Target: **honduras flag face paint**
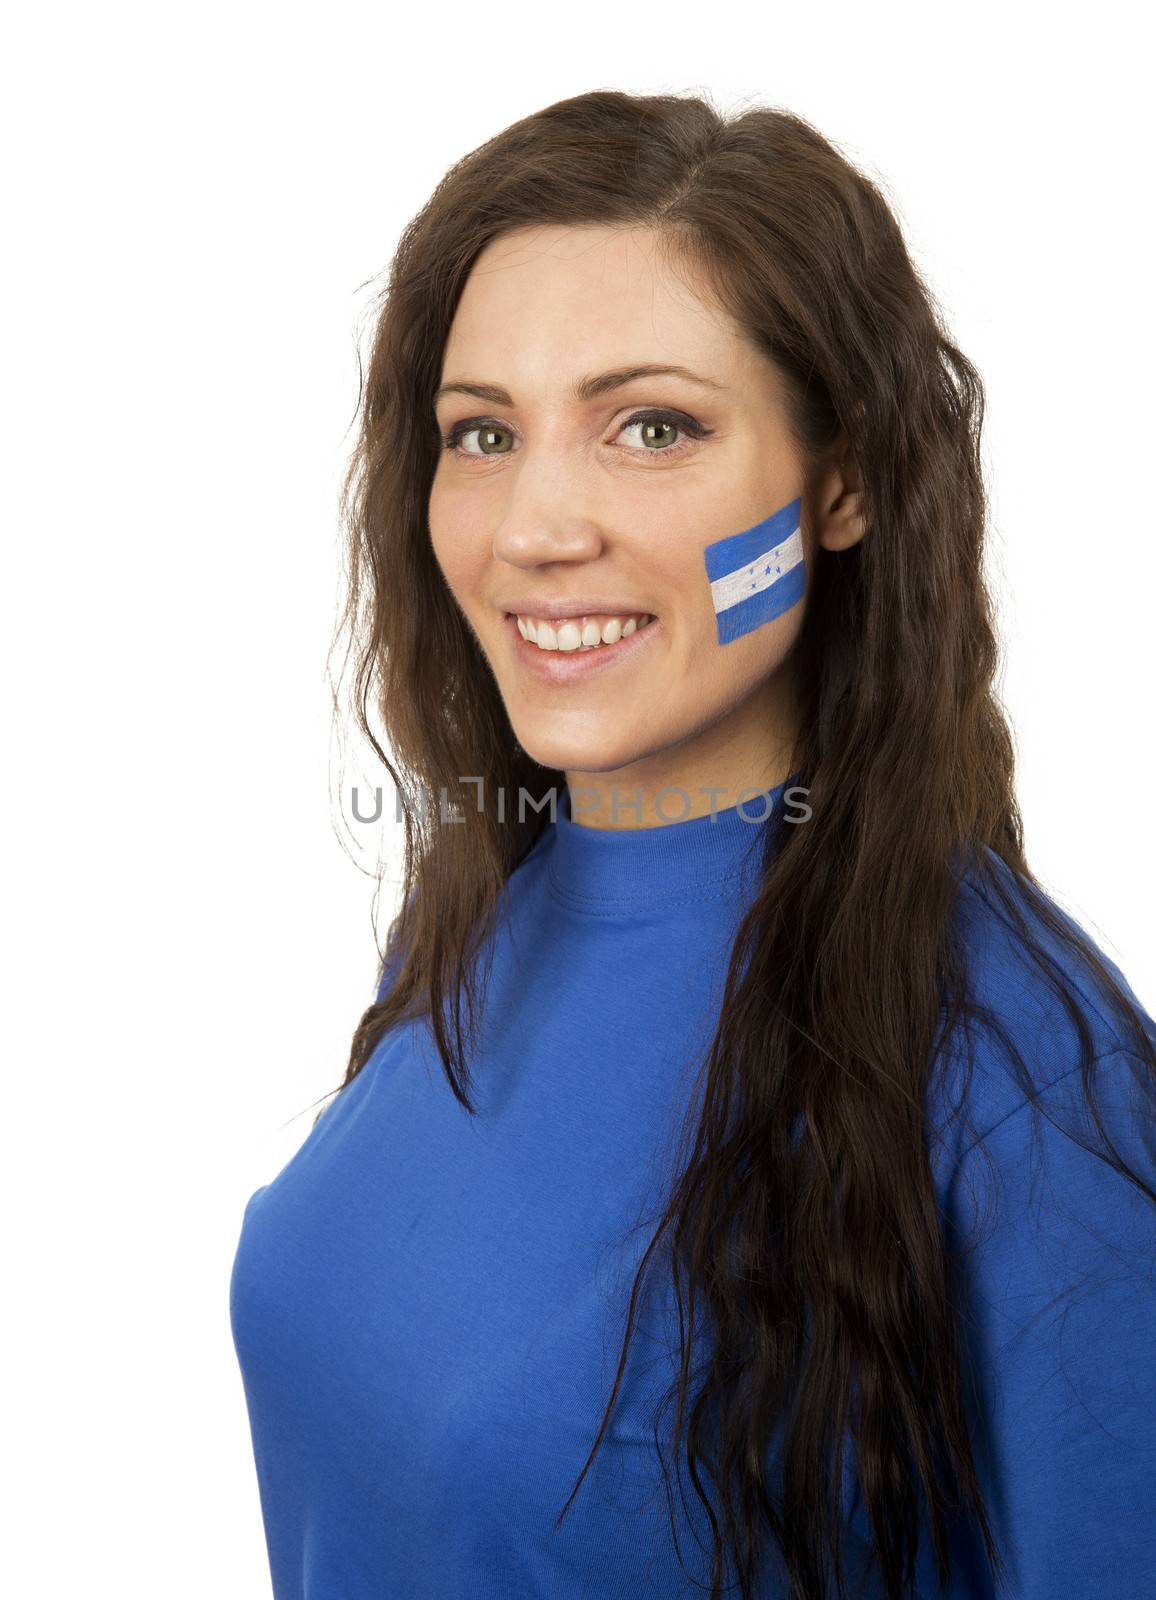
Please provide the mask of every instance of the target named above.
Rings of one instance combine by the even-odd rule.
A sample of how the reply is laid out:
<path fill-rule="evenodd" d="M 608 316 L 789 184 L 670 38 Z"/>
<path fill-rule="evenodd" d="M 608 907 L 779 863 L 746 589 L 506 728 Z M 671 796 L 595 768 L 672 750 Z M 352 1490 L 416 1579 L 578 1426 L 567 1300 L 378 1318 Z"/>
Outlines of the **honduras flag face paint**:
<path fill-rule="evenodd" d="M 742 532 L 706 545 L 705 561 L 717 623 L 718 644 L 727 644 L 782 614 L 803 598 L 805 591 L 805 567 L 800 526 L 801 498 L 797 498 L 771 516 Z"/>

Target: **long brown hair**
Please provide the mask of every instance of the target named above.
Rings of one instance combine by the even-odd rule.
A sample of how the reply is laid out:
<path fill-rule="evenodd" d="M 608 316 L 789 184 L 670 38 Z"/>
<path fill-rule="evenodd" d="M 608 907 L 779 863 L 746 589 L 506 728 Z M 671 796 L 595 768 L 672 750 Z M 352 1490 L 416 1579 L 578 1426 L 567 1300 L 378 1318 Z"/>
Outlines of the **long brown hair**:
<path fill-rule="evenodd" d="M 940 1582 L 947 1582 L 952 1519 L 970 1519 L 995 1570 L 1001 1568 L 973 1460 L 950 1263 L 928 1158 L 926 1089 L 950 1042 L 982 1018 L 952 923 L 962 865 L 977 875 L 1071 1015 L 1084 1055 L 1084 1091 L 1091 1100 L 1093 1041 L 1077 1000 L 1041 950 L 1041 927 L 1084 963 L 1156 1082 L 1156 1052 L 1131 996 L 1075 924 L 1056 914 L 1025 862 L 1008 725 L 993 692 L 998 647 L 981 562 L 987 508 L 979 454 L 984 392 L 977 370 L 951 341 L 881 191 L 799 115 L 758 107 L 728 120 L 702 98 L 598 91 L 563 100 L 515 123 L 455 164 L 401 236 L 376 317 L 342 510 L 349 537 L 348 599 L 342 618 L 356 719 L 405 804 L 404 885 L 384 955 L 385 993 L 359 1020 L 342 1088 L 353 1081 L 386 1031 L 404 1016 L 428 1017 L 451 1091 L 472 1114 L 467 1056 L 478 1014 L 477 968 L 501 888 L 548 823 L 533 807 L 499 818 L 493 796 L 557 792 L 564 774 L 538 766 L 518 745 L 493 678 L 436 565 L 428 532 L 427 501 L 441 446 L 432 401 L 455 308 L 472 265 L 486 244 L 520 225 L 593 223 L 657 228 L 672 257 L 704 267 L 723 304 L 782 377 L 802 458 L 814 462 L 843 429 L 866 489 L 867 535 L 850 550 L 819 553 L 798 650 L 802 721 L 793 764 L 813 812 L 805 826 L 771 830 L 761 883 L 735 941 L 697 1128 L 686 1127 L 687 1158 L 634 1283 L 617 1377 L 579 1484 L 605 1435 L 625 1367 L 642 1276 L 662 1239 L 671 1241 L 681 1340 L 674 1433 L 714 1532 L 712 1597 L 733 1565 L 745 1600 L 754 1593 L 769 1527 L 795 1597 L 825 1597 L 842 1574 L 837 1487 L 848 1433 L 887 1600 L 910 1593 L 921 1516 L 927 1518 Z M 689 1401 L 695 1323 L 704 1302 L 714 1343 L 701 1391 Z M 767 1440 L 781 1426 L 781 1488 L 767 1478 Z M 1156 1203 L 1155 1191 L 1108 1144 L 1110 1161 Z M 715 1481 L 718 1517 L 700 1483 L 701 1468 Z M 453 819 L 427 798 L 442 795 L 459 808 Z M 1029 1097 L 1034 1083 L 1008 1040 Z"/>

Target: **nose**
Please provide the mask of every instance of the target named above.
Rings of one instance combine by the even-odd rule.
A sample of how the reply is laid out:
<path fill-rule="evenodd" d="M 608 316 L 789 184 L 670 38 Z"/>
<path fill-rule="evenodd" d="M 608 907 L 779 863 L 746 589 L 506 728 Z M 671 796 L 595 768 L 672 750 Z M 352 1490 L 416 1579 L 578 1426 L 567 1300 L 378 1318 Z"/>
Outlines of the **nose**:
<path fill-rule="evenodd" d="M 494 558 L 524 569 L 555 561 L 575 562 L 593 560 L 603 551 L 604 537 L 601 525 L 584 502 L 585 489 L 580 469 L 571 474 L 560 468 L 555 458 L 548 464 L 544 456 L 536 464 L 525 460 L 525 452 L 516 472 L 509 475 L 510 491 L 493 533 L 492 544 Z"/>
<path fill-rule="evenodd" d="M 602 536 L 596 524 L 589 518 L 543 507 L 536 514 L 532 507 L 515 517 L 504 517 L 494 532 L 493 551 L 496 559 L 521 568 L 535 567 L 552 562 L 578 562 L 596 559 L 603 548 Z"/>

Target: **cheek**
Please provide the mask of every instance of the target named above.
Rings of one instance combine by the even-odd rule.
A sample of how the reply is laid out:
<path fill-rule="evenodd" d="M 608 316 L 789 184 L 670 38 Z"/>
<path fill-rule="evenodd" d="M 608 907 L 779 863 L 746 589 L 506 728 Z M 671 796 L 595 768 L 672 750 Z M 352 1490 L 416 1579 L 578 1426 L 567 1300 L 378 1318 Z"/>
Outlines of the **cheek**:
<path fill-rule="evenodd" d="M 801 525 L 801 498 L 796 498 L 763 520 L 746 529 L 708 544 L 704 552 L 704 579 L 716 621 L 717 643 L 724 646 L 768 626 L 802 603 L 805 593 L 805 565 Z"/>
<path fill-rule="evenodd" d="M 429 498 L 428 523 L 431 546 L 436 560 L 450 589 L 460 597 L 484 568 L 489 548 L 483 528 L 472 526 L 468 506 L 464 503 L 455 504 L 453 495 L 439 494 L 435 486 Z"/>

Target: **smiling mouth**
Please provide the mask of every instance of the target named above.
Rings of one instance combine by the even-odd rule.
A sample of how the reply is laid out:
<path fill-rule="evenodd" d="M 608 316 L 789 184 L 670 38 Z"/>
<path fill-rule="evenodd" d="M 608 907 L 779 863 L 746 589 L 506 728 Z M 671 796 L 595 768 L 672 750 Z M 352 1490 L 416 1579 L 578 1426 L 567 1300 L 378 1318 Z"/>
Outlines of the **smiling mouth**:
<path fill-rule="evenodd" d="M 506 612 L 507 622 L 513 622 L 522 640 L 533 649 L 542 654 L 577 655 L 611 651 L 622 642 L 652 625 L 656 619 L 653 614 L 640 613 L 623 616 L 578 616 L 562 619 L 545 619 Z"/>
<path fill-rule="evenodd" d="M 514 662 L 526 676 L 542 685 L 563 689 L 568 685 L 591 681 L 625 668 L 641 654 L 645 655 L 655 648 L 653 641 L 660 636 L 663 628 L 658 618 L 650 614 L 639 614 L 633 619 L 636 625 L 608 642 L 585 644 L 575 641 L 578 632 L 563 632 L 563 647 L 558 648 L 557 631 L 580 621 L 589 622 L 594 619 L 565 619 L 559 624 L 550 624 L 555 632 L 554 648 L 524 635 L 523 628 L 532 619 L 506 612 L 504 626 L 509 629 Z"/>

